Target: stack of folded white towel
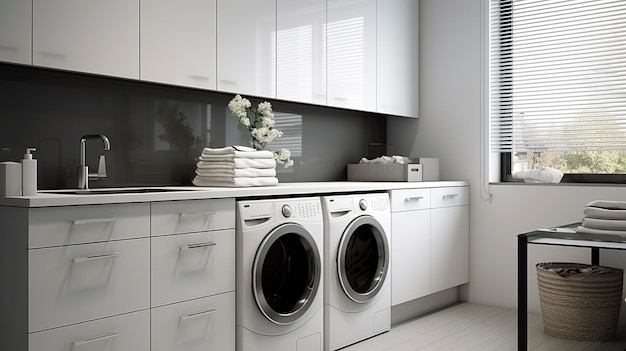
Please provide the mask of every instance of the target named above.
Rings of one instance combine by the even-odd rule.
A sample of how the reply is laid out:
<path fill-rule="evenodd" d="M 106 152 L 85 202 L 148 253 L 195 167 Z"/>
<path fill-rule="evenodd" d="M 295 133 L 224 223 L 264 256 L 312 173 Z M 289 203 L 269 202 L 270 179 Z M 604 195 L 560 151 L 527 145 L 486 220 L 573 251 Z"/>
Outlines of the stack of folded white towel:
<path fill-rule="evenodd" d="M 584 210 L 584 217 L 581 225 L 576 228 L 576 233 L 591 234 L 610 234 L 626 236 L 626 202 L 620 201 L 595 200 L 587 204 Z"/>
<path fill-rule="evenodd" d="M 230 146 L 221 148 L 204 148 L 197 164 L 196 175 L 192 182 L 195 186 L 212 187 L 239 187 L 262 186 L 269 186 L 278 184 L 278 180 L 276 176 L 276 162 L 271 151 L 264 150 L 258 151 L 252 148 L 240 146 Z"/>

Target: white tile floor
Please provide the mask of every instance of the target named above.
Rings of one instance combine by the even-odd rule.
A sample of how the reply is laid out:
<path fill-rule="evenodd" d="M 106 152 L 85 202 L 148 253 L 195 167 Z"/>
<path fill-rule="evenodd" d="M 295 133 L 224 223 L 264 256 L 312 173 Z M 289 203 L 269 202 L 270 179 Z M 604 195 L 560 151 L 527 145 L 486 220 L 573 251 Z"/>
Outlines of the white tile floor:
<path fill-rule="evenodd" d="M 462 303 L 393 327 L 391 331 L 342 349 L 342 351 L 428 351 L 432 350 L 453 351 L 461 350 L 492 351 L 517 350 L 517 310 Z M 540 351 L 557 351 L 580 350 L 592 351 L 609 350 L 626 350 L 626 335 L 620 335 L 614 342 L 584 342 L 574 341 L 552 337 L 544 333 L 540 314 L 530 313 L 528 326 L 529 334 L 529 350 Z"/>

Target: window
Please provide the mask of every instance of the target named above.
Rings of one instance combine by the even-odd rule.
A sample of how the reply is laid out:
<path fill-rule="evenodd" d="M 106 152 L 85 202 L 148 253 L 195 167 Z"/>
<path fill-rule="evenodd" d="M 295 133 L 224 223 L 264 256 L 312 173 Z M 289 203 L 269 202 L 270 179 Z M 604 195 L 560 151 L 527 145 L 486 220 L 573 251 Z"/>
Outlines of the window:
<path fill-rule="evenodd" d="M 566 174 L 562 181 L 577 182 L 626 182 L 626 0 L 491 0 L 490 43 L 490 114 L 491 152 L 501 155 L 501 181 L 510 180 L 512 172 L 543 167 L 557 168 Z"/>

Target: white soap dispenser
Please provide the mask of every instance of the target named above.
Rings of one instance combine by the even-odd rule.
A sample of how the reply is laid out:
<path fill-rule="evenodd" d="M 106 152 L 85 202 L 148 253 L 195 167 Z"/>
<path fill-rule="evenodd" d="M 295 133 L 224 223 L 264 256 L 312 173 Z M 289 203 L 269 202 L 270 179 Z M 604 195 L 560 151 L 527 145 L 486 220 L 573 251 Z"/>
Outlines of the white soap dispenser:
<path fill-rule="evenodd" d="M 33 158 L 31 153 L 37 150 L 34 148 L 27 148 L 22 161 L 22 196 L 35 196 L 37 193 L 37 160 Z"/>

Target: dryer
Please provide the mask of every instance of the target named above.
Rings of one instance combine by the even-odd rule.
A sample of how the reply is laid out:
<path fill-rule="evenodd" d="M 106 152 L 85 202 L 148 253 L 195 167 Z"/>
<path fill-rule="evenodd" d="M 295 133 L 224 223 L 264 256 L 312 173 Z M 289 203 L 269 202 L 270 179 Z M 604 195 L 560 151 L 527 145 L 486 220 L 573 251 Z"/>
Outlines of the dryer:
<path fill-rule="evenodd" d="M 327 196 L 322 197 L 322 206 L 324 218 L 324 349 L 335 350 L 384 332 L 389 330 L 391 326 L 390 262 L 390 239 L 391 217 L 388 193 L 374 193 Z"/>
<path fill-rule="evenodd" d="M 236 243 L 236 350 L 241 351 L 268 351 L 283 350 L 306 351 L 321 351 L 323 347 L 323 279 L 322 257 L 323 241 L 323 217 L 319 197 L 248 200 L 237 202 Z"/>

